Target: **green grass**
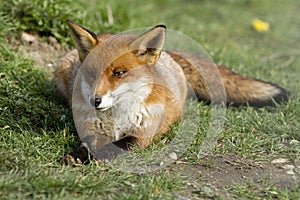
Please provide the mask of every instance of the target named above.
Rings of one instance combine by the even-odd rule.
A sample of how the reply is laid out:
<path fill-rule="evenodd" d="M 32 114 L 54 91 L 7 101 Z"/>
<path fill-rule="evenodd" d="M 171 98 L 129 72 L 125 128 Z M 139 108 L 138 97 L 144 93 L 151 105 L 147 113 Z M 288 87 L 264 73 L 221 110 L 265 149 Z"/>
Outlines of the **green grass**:
<path fill-rule="evenodd" d="M 1 37 L 0 50 L 0 183 L 0 199 L 171 199 L 177 198 L 175 194 L 186 194 L 190 178 L 173 171 L 171 167 L 159 170 L 158 172 L 140 175 L 121 172 L 107 166 L 94 163 L 80 167 L 72 167 L 64 166 L 61 161 L 62 156 L 76 146 L 78 139 L 72 120 L 72 114 L 56 91 L 47 70 L 33 67 L 33 62 L 23 56 L 15 47 L 11 47 L 6 41 L 23 30 L 39 33 L 43 36 L 54 35 L 64 44 L 71 44 L 65 23 L 66 18 L 74 19 L 97 33 L 111 32 L 115 33 L 134 28 L 153 26 L 162 23 L 193 38 L 205 48 L 216 63 L 224 65 L 239 73 L 276 83 L 291 91 L 292 95 L 290 102 L 286 105 L 280 105 L 275 109 L 231 108 L 227 109 L 225 123 L 217 144 L 211 155 L 235 154 L 240 158 L 245 158 L 268 163 L 274 158 L 285 157 L 292 162 L 299 157 L 300 144 L 294 141 L 300 141 L 300 78 L 299 58 L 300 22 L 298 15 L 299 2 L 295 0 L 283 1 L 224 1 L 192 0 L 186 1 L 156 0 L 151 2 L 135 1 L 80 1 L 76 3 L 69 1 L 62 3 L 47 0 L 44 6 L 42 1 L 13 0 L 15 1 L 1 1 L 0 33 Z M 288 190 L 277 188 L 267 181 L 261 189 L 249 183 L 239 185 L 233 184 L 225 191 L 237 199 L 299 199 L 299 176 L 297 177 L 298 187 Z M 198 153 L 210 120 L 210 106 L 199 104 L 201 114 L 199 132 L 189 149 L 180 160 L 186 162 L 192 166 L 199 163 Z M 270 23 L 270 30 L 265 33 L 257 33 L 250 27 L 253 18 L 259 18 Z M 25 14 L 27 18 L 13 17 L 11 8 L 12 4 L 17 12 Z M 107 11 L 111 7 L 114 21 L 110 23 Z M 150 147 L 149 152 L 159 148 L 163 145 L 159 143 Z M 195 198 L 204 196 L 194 194 Z M 213 196 L 223 199 L 215 194 Z"/>
<path fill-rule="evenodd" d="M 51 0 L 44 1 L 42 2 L 38 0 L 16 0 L 8 1 L 0 0 L 1 6 L 0 11 L 3 16 L 8 19 L 11 24 L 13 24 L 14 29 L 18 31 L 25 31 L 35 33 L 37 33 L 41 36 L 53 36 L 57 38 L 60 42 L 65 43 L 69 43 L 72 41 L 67 37 L 69 32 L 68 33 L 67 24 L 64 22 L 69 18 L 75 18 L 75 16 L 78 21 L 85 16 L 75 8 L 70 8 L 69 6 L 72 1 L 68 0 L 59 1 Z"/>

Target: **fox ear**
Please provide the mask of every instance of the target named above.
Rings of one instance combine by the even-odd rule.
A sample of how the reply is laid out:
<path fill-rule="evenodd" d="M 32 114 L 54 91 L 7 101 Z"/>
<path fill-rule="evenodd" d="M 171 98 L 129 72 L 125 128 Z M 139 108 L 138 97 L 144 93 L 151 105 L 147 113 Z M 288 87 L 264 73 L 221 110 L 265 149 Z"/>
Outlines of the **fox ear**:
<path fill-rule="evenodd" d="M 143 62 L 146 62 L 147 64 L 152 65 L 156 63 L 159 58 L 162 49 L 165 41 L 166 30 L 166 26 L 164 25 L 158 25 L 151 29 L 134 40 L 130 43 L 130 47 L 134 53 L 137 58 Z"/>
<path fill-rule="evenodd" d="M 82 62 L 91 50 L 97 45 L 98 41 L 97 42 L 97 37 L 94 33 L 83 27 L 71 20 L 68 20 L 67 23 L 69 27 L 72 39 L 75 45 L 75 46 L 79 53 L 79 57 L 81 62 Z"/>

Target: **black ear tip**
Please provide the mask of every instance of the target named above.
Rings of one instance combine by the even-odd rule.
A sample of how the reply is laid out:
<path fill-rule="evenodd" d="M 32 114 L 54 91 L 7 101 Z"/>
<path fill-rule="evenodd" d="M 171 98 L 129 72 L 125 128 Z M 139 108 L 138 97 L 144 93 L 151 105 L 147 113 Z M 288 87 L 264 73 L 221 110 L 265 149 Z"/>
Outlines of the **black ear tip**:
<path fill-rule="evenodd" d="M 77 23 L 70 19 L 67 19 L 67 24 L 70 29 L 72 29 L 76 24 L 77 26 Z"/>
<path fill-rule="evenodd" d="M 66 22 L 68 23 L 66 24 L 74 24 L 75 22 L 73 20 L 69 19 L 68 18 Z"/>
<path fill-rule="evenodd" d="M 68 26 L 80 26 L 78 23 L 70 19 L 67 19 L 67 22 Z"/>
<path fill-rule="evenodd" d="M 166 25 L 161 24 L 154 27 L 157 28 L 162 28 L 166 29 L 167 28 Z"/>

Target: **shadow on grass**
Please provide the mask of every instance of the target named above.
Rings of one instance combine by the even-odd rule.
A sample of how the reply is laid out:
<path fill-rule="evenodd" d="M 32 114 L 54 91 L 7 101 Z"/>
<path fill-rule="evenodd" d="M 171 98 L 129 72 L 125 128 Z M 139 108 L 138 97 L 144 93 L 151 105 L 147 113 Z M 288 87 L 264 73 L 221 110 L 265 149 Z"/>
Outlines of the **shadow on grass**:
<path fill-rule="evenodd" d="M 33 67 L 33 62 L 25 58 L 18 53 L 11 53 L 14 52 L 1 44 L 0 49 L 1 54 L 0 57 L 1 62 L 0 71 L 0 102 L 1 106 L 0 123 L 1 129 L 9 129 L 13 131 L 28 131 L 32 133 L 53 132 L 63 129 L 66 125 L 75 130 L 72 120 L 71 112 L 65 105 L 62 98 L 58 94 L 53 84 L 50 79 L 51 74 L 45 70 L 36 68 Z"/>

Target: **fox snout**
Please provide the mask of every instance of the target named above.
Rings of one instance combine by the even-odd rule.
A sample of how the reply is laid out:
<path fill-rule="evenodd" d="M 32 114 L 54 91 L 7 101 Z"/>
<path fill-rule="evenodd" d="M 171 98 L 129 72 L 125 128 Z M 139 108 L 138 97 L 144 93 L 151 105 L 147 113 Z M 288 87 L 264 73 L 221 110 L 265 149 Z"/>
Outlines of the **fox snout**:
<path fill-rule="evenodd" d="M 96 108 L 101 104 L 102 100 L 102 98 L 96 96 L 96 97 L 91 98 L 90 100 L 90 104 Z"/>
<path fill-rule="evenodd" d="M 113 98 L 109 92 L 108 94 L 102 95 L 104 96 L 95 95 L 95 96 L 90 98 L 90 104 L 97 109 L 102 110 L 100 111 L 104 111 L 112 107 L 113 105 Z"/>

